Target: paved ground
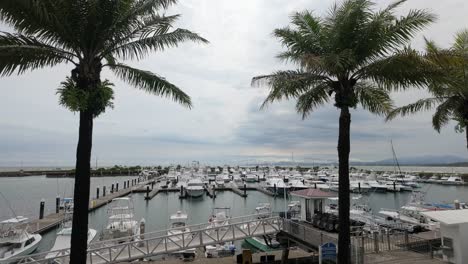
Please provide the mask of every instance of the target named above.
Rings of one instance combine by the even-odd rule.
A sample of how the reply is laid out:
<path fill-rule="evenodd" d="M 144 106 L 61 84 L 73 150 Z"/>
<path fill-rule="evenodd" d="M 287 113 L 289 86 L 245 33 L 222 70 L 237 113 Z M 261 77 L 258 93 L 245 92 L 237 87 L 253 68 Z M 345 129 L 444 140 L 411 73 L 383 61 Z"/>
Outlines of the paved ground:
<path fill-rule="evenodd" d="M 374 264 L 374 263 L 383 264 L 437 264 L 448 263 L 443 261 L 435 259 L 431 259 L 428 255 L 422 254 L 417 253 L 409 251 L 392 251 L 390 252 L 383 252 L 374 254 L 370 254 L 366 255 L 365 259 L 365 263 Z"/>
<path fill-rule="evenodd" d="M 156 261 L 148 262 L 140 262 L 143 264 L 179 264 L 186 263 L 221 264 L 232 264 L 237 262 L 235 256 L 222 258 L 205 258 L 203 253 L 200 249 L 197 253 L 198 255 L 194 261 L 188 262 L 178 259 L 168 258 Z M 270 255 L 275 255 L 275 260 L 281 260 L 282 251 L 272 251 L 274 252 L 262 253 L 257 253 L 253 254 L 253 263 L 260 263 L 260 257 L 267 254 Z M 289 258 L 294 258 L 305 257 L 313 255 L 313 253 L 308 253 L 300 249 L 290 250 Z"/>

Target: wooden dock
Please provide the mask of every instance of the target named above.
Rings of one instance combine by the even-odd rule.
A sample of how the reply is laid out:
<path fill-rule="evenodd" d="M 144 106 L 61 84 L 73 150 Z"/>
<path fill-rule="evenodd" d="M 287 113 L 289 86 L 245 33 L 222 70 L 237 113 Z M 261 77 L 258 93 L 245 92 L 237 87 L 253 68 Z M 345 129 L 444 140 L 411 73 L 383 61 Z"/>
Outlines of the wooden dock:
<path fill-rule="evenodd" d="M 260 186 L 259 186 L 255 189 L 258 191 L 270 196 L 275 197 L 277 196 L 277 194 L 266 189 Z"/>
<path fill-rule="evenodd" d="M 210 185 L 205 185 L 204 188 L 206 192 L 207 195 L 211 198 L 216 198 L 216 190 L 214 186 L 212 187 L 208 186 Z"/>
<path fill-rule="evenodd" d="M 57 213 L 50 214 L 41 219 L 37 219 L 30 221 L 26 224 L 30 233 L 35 233 L 42 234 L 56 227 L 61 224 L 64 220 L 65 215 L 62 209 Z M 91 199 L 89 207 L 89 213 L 111 202 L 115 198 L 123 197 L 139 190 L 145 186 L 149 182 L 144 182 L 133 186 L 129 187 L 131 188 L 122 189 L 118 191 L 114 191 L 113 193 L 109 193 L 97 199 Z"/>
<path fill-rule="evenodd" d="M 230 184 L 231 188 L 230 188 L 232 192 L 233 192 L 239 195 L 244 198 L 247 197 L 246 189 L 248 188 L 243 187 L 242 190 L 235 184 L 233 183 Z"/>
<path fill-rule="evenodd" d="M 145 193 L 146 192 L 145 196 L 145 200 L 150 200 L 156 196 L 160 191 L 160 187 L 153 187 L 153 189 L 152 190 L 148 190 L 152 188 L 148 186 L 147 188 L 144 188 Z"/>

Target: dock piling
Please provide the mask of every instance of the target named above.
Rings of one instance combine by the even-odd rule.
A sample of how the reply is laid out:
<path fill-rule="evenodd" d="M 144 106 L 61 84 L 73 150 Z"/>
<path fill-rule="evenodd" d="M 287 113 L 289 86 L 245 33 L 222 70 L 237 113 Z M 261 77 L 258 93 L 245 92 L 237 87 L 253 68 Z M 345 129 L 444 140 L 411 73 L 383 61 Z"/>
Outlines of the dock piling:
<path fill-rule="evenodd" d="M 60 210 L 60 198 L 58 195 L 56 198 L 56 213 L 58 214 Z"/>
<path fill-rule="evenodd" d="M 246 191 L 247 189 L 245 182 L 244 184 L 244 197 L 247 197 Z"/>
<path fill-rule="evenodd" d="M 114 191 L 114 184 L 112 184 L 111 187 L 111 193 L 115 192 Z"/>
<path fill-rule="evenodd" d="M 43 219 L 44 217 L 44 213 L 45 203 L 44 199 L 41 199 L 40 204 L 39 219 Z"/>
<path fill-rule="evenodd" d="M 100 195 L 100 191 L 99 188 L 100 190 L 99 185 L 96 190 L 96 199 L 99 199 Z"/>
<path fill-rule="evenodd" d="M 126 183 L 128 182 L 126 181 L 124 181 L 124 184 L 123 189 L 127 189 Z"/>
<path fill-rule="evenodd" d="M 118 192 L 119 188 L 119 184 L 117 182 L 116 184 L 116 192 Z"/>
<path fill-rule="evenodd" d="M 149 200 L 149 196 L 150 188 L 147 184 L 146 189 L 146 196 L 147 200 Z"/>
<path fill-rule="evenodd" d="M 103 197 L 106 196 L 106 186 L 103 186 Z"/>
<path fill-rule="evenodd" d="M 361 192 L 361 184 L 362 183 L 358 182 L 358 190 L 360 194 Z"/>

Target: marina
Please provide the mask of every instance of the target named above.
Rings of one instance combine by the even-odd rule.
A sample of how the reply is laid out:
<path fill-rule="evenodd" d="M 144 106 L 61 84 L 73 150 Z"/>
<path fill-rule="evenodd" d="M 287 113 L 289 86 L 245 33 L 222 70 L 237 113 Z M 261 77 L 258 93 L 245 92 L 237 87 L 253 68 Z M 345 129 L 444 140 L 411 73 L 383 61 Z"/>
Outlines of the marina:
<path fill-rule="evenodd" d="M 323 237 L 337 238 L 336 228 L 330 228 L 318 223 L 316 219 L 330 223 L 336 214 L 335 201 L 336 194 L 332 185 L 336 177 L 331 169 L 314 171 L 310 169 L 305 170 L 264 168 L 258 170 L 238 168 L 232 169 L 222 181 L 210 181 L 205 168 L 182 168 L 178 171 L 170 169 L 167 175 L 153 176 L 150 181 L 147 176 L 125 180 L 117 178 L 108 186 L 97 187 L 91 198 L 89 220 L 91 230 L 97 230 L 97 235 L 103 242 L 92 241 L 90 246 L 105 242 L 107 246 L 113 246 L 108 243 L 119 238 L 106 236 L 105 231 L 109 226 L 109 220 L 115 218 L 109 215 L 113 203 L 120 199 L 129 199 L 132 203 L 132 212 L 116 214 L 127 217 L 133 232 L 119 235 L 127 244 L 130 256 L 114 259 L 121 261 L 141 258 L 137 245 L 138 241 L 133 239 L 141 236 L 148 240 L 156 234 L 174 235 L 177 241 L 164 239 L 164 250 L 155 245 L 148 256 L 172 254 L 194 257 L 192 249 L 205 245 L 206 256 L 212 257 L 229 256 L 234 252 L 241 253 L 244 242 L 261 251 L 269 251 L 270 240 L 264 240 L 263 235 L 274 236 L 280 241 L 278 234 L 286 228 L 290 232 L 285 236 L 291 236 L 291 222 L 284 222 L 284 219 L 275 215 L 286 215 L 292 219 L 302 219 L 310 223 L 299 228 L 309 228 Z M 352 201 L 352 218 L 356 225 L 361 222 L 366 232 L 374 232 L 383 228 L 392 228 L 402 241 L 403 232 L 414 233 L 414 240 L 435 241 L 440 240 L 430 224 L 424 224 L 418 220 L 408 221 L 398 215 L 410 206 L 418 206 L 426 208 L 433 206 L 446 210 L 455 208 L 454 201 L 461 200 L 457 206 L 465 206 L 463 198 L 468 196 L 468 187 L 463 184 L 450 185 L 426 182 L 418 177 L 394 177 L 390 174 L 373 175 L 361 172 L 351 175 L 356 183 Z M 208 219 L 210 208 L 227 208 L 234 219 L 240 218 L 260 212 L 266 205 L 272 217 L 268 223 L 276 227 L 270 231 L 266 229 L 261 233 L 250 233 L 251 237 L 245 235 L 246 231 L 240 225 L 227 228 L 223 240 L 212 240 L 214 235 L 196 235 L 210 242 L 199 242 L 180 246 L 179 240 L 185 240 L 185 235 L 170 231 L 160 231 L 175 228 L 173 215 L 180 212 L 186 212 L 183 228 L 188 232 Z M 60 226 L 66 218 L 60 204 L 55 201 L 54 205 L 59 206 L 59 213 L 45 214 L 42 219 L 30 219 L 27 225 L 31 233 L 39 233 L 43 235 L 42 241 L 35 252 L 36 257 L 45 258 L 54 246 L 54 242 L 60 234 Z M 301 206 L 305 205 L 294 196 L 302 191 L 313 190 L 328 197 L 321 202 L 328 215 L 326 219 L 312 214 L 301 216 Z M 401 247 L 398 243 L 392 243 L 374 244 L 375 237 L 365 238 L 372 252 Z M 201 186 L 202 193 L 187 195 L 185 189 L 193 174 L 197 174 L 197 183 L 193 186 Z M 398 182 L 402 187 L 404 183 L 414 182 L 412 191 L 399 190 L 395 191 Z M 371 187 L 390 181 L 396 185 L 380 189 Z M 257 175 L 249 180 L 234 181 L 235 178 L 247 179 L 243 170 L 249 170 L 250 175 Z M 316 250 L 320 242 L 312 241 L 313 245 L 305 246 L 306 250 Z M 58 250 L 55 255 L 66 258 L 68 250 Z M 37 175 L 44 180 L 53 182 L 58 180 Z M 261 219 L 260 215 L 249 219 L 254 223 Z M 424 227 L 421 231 L 415 231 L 412 225 Z M 222 225 L 230 226 L 231 220 L 225 219 Z M 389 208 L 387 212 L 395 212 L 399 214 L 386 214 L 382 208 Z M 295 181 L 301 182 L 303 188 L 291 188 L 298 185 Z M 145 235 L 139 233 L 143 221 Z M 297 240 L 304 248 L 307 241 Z M 369 186 L 368 190 L 363 191 L 363 186 Z M 287 241 L 294 241 L 294 238 L 288 237 Z M 111 256 L 100 256 L 109 260 Z M 224 243 L 233 242 L 231 247 Z M 1 180 L 13 180 L 13 178 L 6 178 Z M 390 215 L 393 219 L 389 225 Z M 231 229 L 229 237 L 226 232 Z M 424 196 L 416 196 L 423 192 Z M 92 263 L 100 263 L 97 259 Z M 34 182 L 34 177 L 28 177 Z M 213 226 L 217 230 L 222 230 Z"/>

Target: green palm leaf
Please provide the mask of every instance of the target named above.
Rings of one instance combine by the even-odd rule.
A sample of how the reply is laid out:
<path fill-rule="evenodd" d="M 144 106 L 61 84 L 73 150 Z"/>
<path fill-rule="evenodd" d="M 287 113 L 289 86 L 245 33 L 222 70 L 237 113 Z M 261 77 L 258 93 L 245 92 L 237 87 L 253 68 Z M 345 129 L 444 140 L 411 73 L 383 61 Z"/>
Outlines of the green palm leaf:
<path fill-rule="evenodd" d="M 356 84 L 355 90 L 356 96 L 362 107 L 366 110 L 374 114 L 381 115 L 385 115 L 389 113 L 393 109 L 394 105 L 389 93 L 386 89 L 381 88 L 371 84 L 372 83 L 361 83 Z"/>
<path fill-rule="evenodd" d="M 44 43 L 35 38 L 22 35 L 17 35 L 4 32 L 0 32 L 0 75 L 10 75 L 16 72 L 19 74 L 23 73 L 27 70 L 32 70 L 45 67 L 43 66 L 53 66 L 65 62 L 73 62 L 74 55 L 64 50 Z"/>
<path fill-rule="evenodd" d="M 176 102 L 186 107 L 191 108 L 192 104 L 190 97 L 186 94 L 179 88 L 162 77 L 148 71 L 141 70 L 133 68 L 123 64 L 119 63 L 114 65 L 108 64 L 109 68 L 120 78 L 124 81 L 149 93 L 165 97 L 170 97 Z"/>

